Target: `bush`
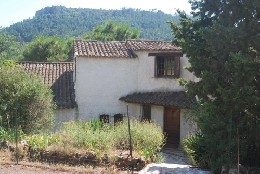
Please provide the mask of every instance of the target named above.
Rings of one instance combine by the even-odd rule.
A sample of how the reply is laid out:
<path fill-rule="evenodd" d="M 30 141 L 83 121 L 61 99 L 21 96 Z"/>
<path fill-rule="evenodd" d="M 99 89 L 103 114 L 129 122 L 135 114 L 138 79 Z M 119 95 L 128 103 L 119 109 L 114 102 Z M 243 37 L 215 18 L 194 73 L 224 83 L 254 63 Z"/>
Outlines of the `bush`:
<path fill-rule="evenodd" d="M 203 140 L 203 136 L 199 133 L 194 134 L 196 135 L 192 135 L 183 140 L 183 146 L 184 150 L 187 154 L 191 161 L 192 161 L 193 165 L 197 165 L 203 168 L 208 168 L 208 164 L 206 160 L 205 159 L 204 155 L 206 151 L 206 147 L 204 145 Z"/>
<path fill-rule="evenodd" d="M 7 130 L 4 128 L 0 126 L 0 141 L 8 141 L 13 142 L 15 141 L 15 137 L 16 131 L 11 129 Z M 20 140 L 21 138 L 20 137 L 24 135 L 22 131 L 21 130 L 17 130 L 19 131 L 17 132 L 19 136 L 18 139 Z"/>
<path fill-rule="evenodd" d="M 98 120 L 91 120 L 93 121 L 85 122 L 82 121 L 78 122 L 71 121 L 63 124 L 62 133 L 63 140 L 64 140 L 68 141 L 69 139 L 72 146 L 96 151 L 106 151 L 112 148 L 113 146 L 113 140 L 112 133 L 113 135 L 113 130 L 111 126 L 107 124 L 104 124 Z"/>
<path fill-rule="evenodd" d="M 113 126 L 109 124 L 105 124 L 97 120 L 86 122 L 76 122 L 72 121 L 64 123 L 61 130 L 62 136 L 62 141 L 66 141 L 67 144 L 71 144 L 71 146 L 88 150 L 91 150 L 100 153 L 105 153 L 111 150 L 119 149 L 124 150 L 129 150 L 129 142 L 128 127 L 127 122 L 123 122 Z M 136 120 L 131 120 L 131 130 L 132 138 L 133 150 L 146 157 L 146 159 L 153 158 L 158 151 L 160 151 L 164 143 L 165 138 L 163 133 L 161 129 L 156 125 L 152 123 L 146 122 L 140 122 Z"/>
<path fill-rule="evenodd" d="M 19 125 L 19 129 L 26 133 L 34 132 L 38 132 L 45 129 L 49 128 L 52 124 L 53 120 L 53 106 L 51 90 L 49 87 L 45 86 L 41 78 L 35 75 L 30 75 L 25 72 L 17 67 L 4 66 L 0 66 L 0 125 L 6 129 L 14 129 L 17 123 Z"/>
<path fill-rule="evenodd" d="M 141 122 L 137 120 L 131 120 L 130 124 L 131 126 L 132 141 L 133 147 L 134 150 L 137 151 L 148 159 L 152 157 L 158 152 L 159 152 L 164 144 L 165 140 L 165 137 L 160 127 L 153 123 L 147 122 Z M 127 126 L 127 122 L 121 122 L 123 123 L 119 124 L 115 127 L 115 137 L 114 142 L 116 147 L 123 149 L 128 149 L 129 147 L 129 138 Z"/>
<path fill-rule="evenodd" d="M 26 140 L 28 144 L 32 149 L 37 150 L 41 150 L 45 149 L 49 146 L 53 144 L 58 142 L 58 139 L 56 135 L 54 134 L 36 134 L 34 135 L 30 135 L 25 137 Z"/>

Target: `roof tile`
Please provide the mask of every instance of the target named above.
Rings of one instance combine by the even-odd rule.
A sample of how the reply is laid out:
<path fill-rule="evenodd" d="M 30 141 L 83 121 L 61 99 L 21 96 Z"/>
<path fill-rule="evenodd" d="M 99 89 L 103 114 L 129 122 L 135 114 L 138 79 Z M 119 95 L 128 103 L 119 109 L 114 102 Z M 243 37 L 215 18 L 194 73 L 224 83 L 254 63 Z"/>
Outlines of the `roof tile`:
<path fill-rule="evenodd" d="M 150 104 L 166 106 L 175 106 L 183 108 L 188 108 L 192 106 L 195 102 L 195 98 L 189 97 L 188 97 L 184 91 L 177 91 L 179 92 L 173 91 L 165 92 L 161 92 L 155 91 L 157 92 L 137 92 L 124 96 L 119 99 L 128 103 L 135 103 Z"/>
<path fill-rule="evenodd" d="M 21 62 L 19 63 L 22 68 L 30 73 L 32 73 L 40 75 L 43 79 L 44 84 L 45 84 L 51 87 L 53 92 L 54 98 L 54 102 L 57 104 L 58 108 L 72 108 L 76 107 L 75 96 L 73 77 L 73 75 L 74 67 L 72 62 L 60 62 L 56 63 L 44 62 Z"/>
<path fill-rule="evenodd" d="M 89 40 L 85 41 L 81 40 L 75 40 L 74 43 L 74 54 L 78 56 L 95 57 L 109 57 L 132 58 L 136 57 L 136 55 L 134 51 L 142 51 L 140 50 L 154 51 L 181 52 L 181 48 L 174 45 L 170 42 L 166 41 L 156 41 L 138 40 L 116 41 L 93 41 Z"/>

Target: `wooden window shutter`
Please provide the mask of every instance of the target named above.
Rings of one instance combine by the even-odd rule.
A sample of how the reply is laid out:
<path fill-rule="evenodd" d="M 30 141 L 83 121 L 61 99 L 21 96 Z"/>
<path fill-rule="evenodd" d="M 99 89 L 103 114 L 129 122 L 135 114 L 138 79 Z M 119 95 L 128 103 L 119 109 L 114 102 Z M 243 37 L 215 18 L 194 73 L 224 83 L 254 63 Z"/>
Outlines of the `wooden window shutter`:
<path fill-rule="evenodd" d="M 179 57 L 175 57 L 174 60 L 174 76 L 175 78 L 179 78 L 180 76 L 180 57 L 178 56 Z"/>

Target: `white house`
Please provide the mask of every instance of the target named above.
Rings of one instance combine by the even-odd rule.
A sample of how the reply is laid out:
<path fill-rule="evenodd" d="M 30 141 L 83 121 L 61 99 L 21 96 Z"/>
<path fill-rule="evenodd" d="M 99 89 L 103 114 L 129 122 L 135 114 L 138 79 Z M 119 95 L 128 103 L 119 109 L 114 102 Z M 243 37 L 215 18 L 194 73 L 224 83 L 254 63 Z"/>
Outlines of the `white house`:
<path fill-rule="evenodd" d="M 157 123 L 165 132 L 168 136 L 168 141 L 178 143 L 186 136 L 192 132 L 193 128 L 185 118 L 185 112 L 195 100 L 190 98 L 185 95 L 184 88 L 178 84 L 177 78 L 182 78 L 196 81 L 196 77 L 183 68 L 189 65 L 188 60 L 182 53 L 181 48 L 174 46 L 171 42 L 161 41 L 130 40 L 126 41 L 90 41 L 74 40 L 74 56 L 75 66 L 74 77 L 76 101 L 78 105 L 78 111 L 79 119 L 89 119 L 98 118 L 105 115 L 109 116 L 110 121 L 117 120 L 121 114 L 125 115 L 127 111 L 125 106 L 128 105 L 130 115 L 140 120 L 147 119 Z"/>

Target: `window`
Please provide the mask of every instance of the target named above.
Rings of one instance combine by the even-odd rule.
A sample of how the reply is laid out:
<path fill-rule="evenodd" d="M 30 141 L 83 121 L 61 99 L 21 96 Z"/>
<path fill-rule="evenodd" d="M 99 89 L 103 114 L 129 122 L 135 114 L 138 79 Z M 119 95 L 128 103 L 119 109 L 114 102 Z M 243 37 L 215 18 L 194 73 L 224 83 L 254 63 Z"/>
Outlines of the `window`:
<path fill-rule="evenodd" d="M 145 104 L 143 106 L 143 112 L 142 119 L 140 120 L 145 121 L 151 121 L 151 105 Z"/>
<path fill-rule="evenodd" d="M 109 123 L 109 115 L 105 114 L 103 114 L 98 117 L 100 117 L 100 121 L 104 123 Z"/>
<path fill-rule="evenodd" d="M 154 56 L 155 58 L 155 71 L 154 73 L 155 77 L 162 78 L 168 77 L 171 78 L 179 78 L 180 72 L 180 56 L 182 55 L 181 52 L 161 52 L 157 53 L 149 53 L 148 56 Z"/>
<path fill-rule="evenodd" d="M 173 57 L 157 56 L 156 59 L 155 66 L 156 64 L 155 71 L 156 71 L 155 74 L 156 77 L 171 77 L 178 78 L 179 76 L 179 57 Z"/>

